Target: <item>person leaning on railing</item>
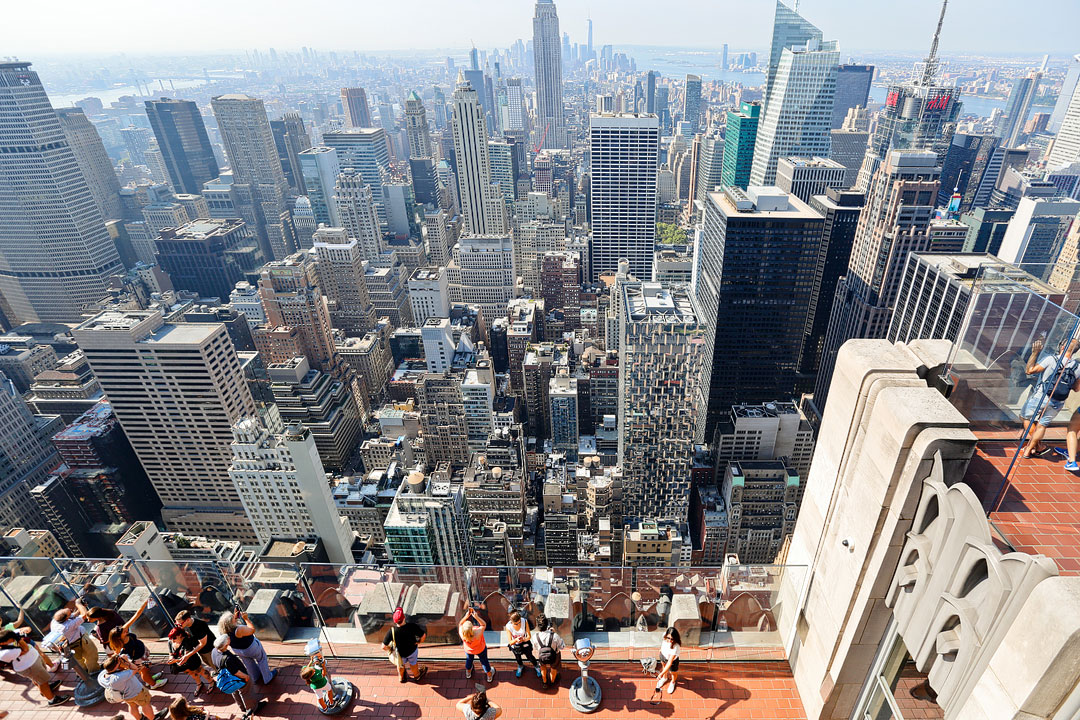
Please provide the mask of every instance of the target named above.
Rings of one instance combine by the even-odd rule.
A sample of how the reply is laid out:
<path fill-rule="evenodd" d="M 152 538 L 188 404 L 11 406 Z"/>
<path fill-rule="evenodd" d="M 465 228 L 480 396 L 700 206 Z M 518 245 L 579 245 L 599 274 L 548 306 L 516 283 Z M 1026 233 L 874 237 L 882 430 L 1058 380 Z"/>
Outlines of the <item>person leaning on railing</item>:
<path fill-rule="evenodd" d="M 261 643 L 255 635 L 255 629 L 245 612 L 237 608 L 235 614 L 231 612 L 224 613 L 219 620 L 219 632 L 229 636 L 231 648 L 244 662 L 250 676 L 265 685 L 273 681 L 277 674 L 277 670 L 270 671 L 267 655 Z M 242 625 L 236 621 L 242 621 Z"/>

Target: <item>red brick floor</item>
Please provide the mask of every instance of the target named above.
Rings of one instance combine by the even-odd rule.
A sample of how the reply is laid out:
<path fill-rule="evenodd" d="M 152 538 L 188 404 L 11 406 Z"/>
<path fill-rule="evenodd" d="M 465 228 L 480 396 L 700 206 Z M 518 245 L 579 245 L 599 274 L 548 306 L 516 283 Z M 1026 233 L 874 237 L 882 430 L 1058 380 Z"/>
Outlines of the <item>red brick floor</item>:
<path fill-rule="evenodd" d="M 1080 475 L 1064 470 L 1064 459 L 1053 453 L 1040 458 L 1026 459 L 1018 458 L 1009 472 L 1009 468 L 1017 442 L 1006 443 L 980 440 L 965 480 L 979 495 L 994 527 L 1014 550 L 1048 556 L 1056 562 L 1062 575 L 1080 575 Z M 996 506 L 992 503 L 1008 472 L 1007 486 Z M 1051 440 L 1048 444 L 1061 444 Z"/>
<path fill-rule="evenodd" d="M 627 663 L 596 664 L 590 671 L 602 686 L 603 704 L 592 718 L 722 718 L 801 719 L 806 716 L 786 662 L 684 664 L 674 695 L 663 694 L 661 703 L 655 707 L 647 701 L 655 679 L 643 676 L 638 665 Z M 387 662 L 337 660 L 330 669 L 353 681 L 359 691 L 356 704 L 338 717 L 453 720 L 462 716 L 453 708 L 456 701 L 472 692 L 473 683 L 483 678 L 478 669 L 472 680 L 465 680 L 462 665 L 448 662 L 433 663 L 422 684 L 400 684 L 395 671 Z M 489 699 L 505 708 L 506 720 L 581 717 L 568 706 L 567 691 L 577 666 L 566 662 L 560 688 L 542 689 L 536 676 L 527 671 L 520 680 L 514 677 L 513 664 L 496 662 L 497 675 L 490 687 Z M 83 718 L 111 719 L 121 708 L 104 703 L 82 710 L 72 703 L 56 708 L 47 708 L 35 690 L 17 676 L 4 672 L 0 677 L 0 708 L 10 710 L 9 720 L 77 720 Z M 299 679 L 296 659 L 271 660 L 281 670 L 278 679 L 265 690 L 271 702 L 260 718 L 320 718 L 312 693 Z M 168 686 L 154 694 L 154 709 L 161 709 L 181 693 L 191 699 L 192 682 L 172 678 Z M 239 713 L 232 701 L 215 691 L 204 704 L 216 717 L 239 718 Z"/>

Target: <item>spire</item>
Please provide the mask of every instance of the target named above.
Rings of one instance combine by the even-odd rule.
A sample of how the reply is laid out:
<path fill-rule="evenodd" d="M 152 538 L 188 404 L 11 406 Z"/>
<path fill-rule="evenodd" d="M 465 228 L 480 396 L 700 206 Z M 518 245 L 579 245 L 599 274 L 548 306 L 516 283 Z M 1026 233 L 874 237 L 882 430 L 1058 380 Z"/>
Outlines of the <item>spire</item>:
<path fill-rule="evenodd" d="M 948 0 L 943 0 L 941 11 L 929 54 L 925 60 L 925 64 L 923 73 L 920 84 L 925 86 L 931 84 L 934 80 L 937 74 L 939 64 L 937 56 L 941 31 L 947 6 Z"/>
<path fill-rule="evenodd" d="M 457 83 L 456 83 L 459 88 L 463 86 L 467 86 L 471 87 L 470 83 L 466 79 L 464 75 L 463 70 L 459 68 L 458 70 Z"/>

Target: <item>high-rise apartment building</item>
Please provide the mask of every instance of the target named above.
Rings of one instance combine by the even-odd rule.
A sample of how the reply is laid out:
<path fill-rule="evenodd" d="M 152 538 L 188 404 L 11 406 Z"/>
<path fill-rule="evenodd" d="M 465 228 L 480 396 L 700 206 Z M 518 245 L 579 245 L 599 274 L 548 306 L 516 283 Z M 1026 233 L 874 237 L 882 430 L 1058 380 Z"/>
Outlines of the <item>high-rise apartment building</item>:
<path fill-rule="evenodd" d="M 875 69 L 874 66 L 859 64 L 841 64 L 838 68 L 834 98 L 831 128 L 836 129 L 841 128 L 849 110 L 854 108 L 867 106 L 871 84 Z"/>
<path fill-rule="evenodd" d="M 842 344 L 851 338 L 883 338 L 886 333 L 908 253 L 927 251 L 930 246 L 929 227 L 935 211 L 940 172 L 936 153 L 930 150 L 910 152 L 893 150 L 875 174 L 857 225 L 847 274 L 838 282 L 814 395 L 818 410 L 824 410 L 837 353 Z"/>
<path fill-rule="evenodd" d="M 718 420 L 735 402 L 762 403 L 794 396 L 806 331 L 813 323 L 812 311 L 824 218 L 794 195 L 778 189 L 751 187 L 746 192 L 732 186 L 710 195 L 704 210 L 695 289 L 697 314 L 706 335 L 702 363 L 710 377 L 701 380 L 708 400 L 702 438 L 709 441 Z"/>
<path fill-rule="evenodd" d="M 750 185 L 771 185 L 775 183 L 776 163 L 781 158 L 795 155 L 828 157 L 830 149 L 832 113 L 839 54 L 837 42 L 812 39 L 803 44 L 782 49 L 775 75 L 768 87 L 768 94 L 759 124 L 750 179 Z"/>
<path fill-rule="evenodd" d="M 189 222 L 176 227 L 167 227 L 162 229 L 157 240 L 157 259 L 162 269 L 169 273 L 175 288 L 196 292 L 202 297 L 216 297 L 225 302 L 237 283 L 244 280 L 247 273 L 256 271 L 262 264 L 263 258 L 244 221 L 237 219 L 226 220 L 204 219 Z"/>
<path fill-rule="evenodd" d="M 707 381 L 705 328 L 686 289 L 627 279 L 625 262 L 616 282 L 619 322 L 618 456 L 623 473 L 627 517 L 632 520 L 663 519 L 681 523 L 687 519 L 695 440 L 703 410 L 702 383 Z"/>
<path fill-rule="evenodd" d="M 723 165 L 719 185 L 735 186 L 745 189 L 749 184 L 761 112 L 761 103 L 756 101 L 743 101 L 738 111 L 730 110 L 727 114 L 727 122 L 723 147 Z M 699 188 L 697 196 L 700 202 L 704 202 L 708 193 L 716 190 L 715 185 L 707 188 Z"/>
<path fill-rule="evenodd" d="M 728 540 L 727 544 L 728 552 L 737 555 L 741 563 L 773 563 L 785 540 L 793 533 L 798 514 L 801 491 L 801 479 L 795 470 L 779 460 L 750 460 L 729 463 L 723 482 L 722 491 L 729 514 Z"/>
<path fill-rule="evenodd" d="M 483 235 L 502 234 L 507 230 L 506 210 L 502 193 L 498 186 L 493 184 L 489 157 L 488 138 L 483 111 L 479 103 L 477 92 L 468 82 L 459 77 L 459 82 L 453 94 L 453 133 L 460 205 L 463 218 L 463 233 L 467 235 Z"/>
<path fill-rule="evenodd" d="M 328 372 L 335 372 L 338 363 L 331 328 L 331 321 L 326 299 L 318 285 L 317 262 L 309 253 L 296 253 L 283 260 L 270 262 L 263 266 L 258 285 L 267 319 L 265 326 L 256 330 L 253 334 L 257 348 L 267 363 L 286 361 L 298 355 L 306 356 L 312 367 Z"/>
<path fill-rule="evenodd" d="M 548 393 L 550 428 L 546 435 L 551 439 L 553 451 L 566 453 L 568 459 L 574 462 L 577 458 L 579 442 L 579 426 L 578 407 L 579 403 L 578 380 L 566 374 L 558 374 L 549 381 Z"/>
<path fill-rule="evenodd" d="M 415 269 L 409 280 L 408 285 L 409 300 L 413 321 L 418 325 L 423 325 L 428 318 L 448 318 L 450 308 L 448 272 L 446 266 L 431 265 Z"/>
<path fill-rule="evenodd" d="M 0 294 L 6 302 L 3 309 L 9 323 L 77 321 L 85 307 L 105 296 L 108 278 L 122 270 L 119 256 L 86 180 L 36 72 L 25 62 L 4 62 L 0 64 L 0 106 L 4 107 L 5 121 L 0 124 L 0 259 Z"/>
<path fill-rule="evenodd" d="M 695 133 L 700 129 L 701 121 L 701 76 L 688 74 L 685 79 L 682 113 L 683 121 L 689 123 L 690 133 Z"/>
<path fill-rule="evenodd" d="M 183 533 L 251 542 L 255 535 L 227 471 L 231 461 L 232 425 L 243 417 L 255 415 L 255 406 L 231 339 L 223 324 L 165 324 L 159 311 L 106 311 L 74 328 L 73 336 L 85 355 L 163 505 L 162 516 L 167 528 Z"/>
<path fill-rule="evenodd" d="M 564 126 L 562 88 L 562 77 L 563 61 L 557 12 L 553 0 L 537 0 L 533 22 L 533 55 L 535 67 L 537 120 L 536 132 L 541 136 L 542 142 L 537 142 L 537 146 L 558 148 L 566 145 L 566 131 Z"/>
<path fill-rule="evenodd" d="M 163 98 L 145 101 L 145 108 L 172 185 L 177 193 L 201 194 L 204 183 L 218 178 L 219 170 L 205 126 L 197 105 L 191 101 Z"/>
<path fill-rule="evenodd" d="M 262 244 L 264 253 L 268 258 L 281 259 L 287 255 L 292 244 L 286 201 L 289 190 L 281 165 L 263 101 L 246 95 L 232 94 L 213 97 L 211 103 L 233 175 L 233 190 L 237 195 L 240 211 L 252 231 Z"/>
<path fill-rule="evenodd" d="M 451 302 L 462 302 L 480 307 L 485 318 L 497 318 L 506 316 L 508 303 L 514 297 L 516 282 L 513 242 L 509 236 L 473 235 L 462 237 L 454 248 L 451 261 L 447 268 L 450 297 Z"/>
<path fill-rule="evenodd" d="M 233 440 L 231 444 L 232 458 L 229 473 L 260 543 L 264 544 L 273 539 L 288 541 L 320 538 L 330 563 L 353 563 L 351 529 L 347 520 L 338 513 L 326 479 L 326 473 L 309 430 L 296 423 L 283 429 L 269 428 L 258 417 L 244 417 L 232 426 Z"/>
<path fill-rule="evenodd" d="M 342 222 L 333 198 L 340 170 L 337 153 L 334 149 L 326 146 L 316 146 L 301 151 L 298 155 L 301 174 L 317 227 L 320 223 L 333 227 L 342 227 Z M 311 237 L 298 237 L 299 244 L 303 247 L 310 247 Z"/>
<path fill-rule="evenodd" d="M 779 159 L 777 166 L 776 186 L 808 203 L 812 195 L 823 195 L 830 188 L 845 188 L 844 181 L 846 170 L 843 165 L 833 160 L 819 157 L 807 158 L 793 156 Z"/>
<path fill-rule="evenodd" d="M 323 227 L 318 229 L 313 237 L 314 251 L 320 288 L 326 297 L 333 326 L 352 334 L 362 335 L 372 329 L 375 323 L 374 307 L 371 301 L 365 279 L 364 259 L 357 240 L 348 236 L 344 228 L 335 227 L 331 228 Z"/>
<path fill-rule="evenodd" d="M 89 189 L 102 216 L 106 220 L 122 218 L 119 180 L 98 131 L 80 108 L 62 108 L 55 111 L 69 145 L 79 167 L 86 179 Z"/>
<path fill-rule="evenodd" d="M 414 159 L 429 158 L 433 157 L 433 148 L 426 116 L 426 111 L 422 100 L 416 92 L 412 91 L 407 98 L 405 106 L 405 118 L 409 152 L 409 158 Z"/>
<path fill-rule="evenodd" d="M 347 127 L 354 128 L 369 128 L 373 126 L 365 88 L 357 87 L 355 88 L 342 88 L 340 94 Z"/>
<path fill-rule="evenodd" d="M 8 526 L 39 527 L 43 525 L 41 510 L 30 494 L 31 490 L 44 481 L 59 461 L 55 450 L 13 383 L 0 372 L 0 421 L 3 429 L 0 433 L 0 514 L 0 521 Z"/>
<path fill-rule="evenodd" d="M 631 273 L 640 278 L 650 277 L 655 239 L 659 156 L 659 125 L 657 117 L 648 115 L 608 114 L 590 116 L 590 197 L 589 218 L 592 237 L 590 264 L 592 281 L 602 274 L 615 274 L 621 259 L 628 259 Z"/>
<path fill-rule="evenodd" d="M 421 428 L 423 433 L 425 454 L 428 464 L 434 466 L 445 461 L 455 468 L 464 468 L 469 459 L 468 438 L 468 429 L 461 386 L 462 378 L 451 373 L 425 373 L 416 385 L 417 406 L 420 413 Z"/>
<path fill-rule="evenodd" d="M 369 261 L 376 260 L 382 254 L 383 238 L 379 222 L 378 210 L 371 186 L 367 184 L 361 174 L 345 172 L 340 174 L 337 178 L 332 199 L 340 224 L 347 232 L 348 237 L 356 240 L 363 259 Z"/>

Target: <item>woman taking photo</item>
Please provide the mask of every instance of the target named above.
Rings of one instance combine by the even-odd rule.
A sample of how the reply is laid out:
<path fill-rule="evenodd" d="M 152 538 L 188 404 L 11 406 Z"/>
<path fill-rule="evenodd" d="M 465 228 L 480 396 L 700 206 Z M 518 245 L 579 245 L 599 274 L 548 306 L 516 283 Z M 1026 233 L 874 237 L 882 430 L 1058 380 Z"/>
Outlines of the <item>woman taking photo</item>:
<path fill-rule="evenodd" d="M 659 696 L 662 691 L 665 681 L 668 681 L 667 693 L 672 694 L 675 688 L 679 667 L 679 657 L 681 649 L 681 638 L 679 632 L 673 627 L 669 627 L 664 636 L 660 648 L 661 669 L 658 674 L 655 688 L 650 698 L 651 704 L 659 704 Z"/>
<path fill-rule="evenodd" d="M 465 665 L 466 669 L 465 678 L 471 678 L 474 659 L 479 659 L 480 663 L 486 674 L 486 682 L 491 683 L 494 677 L 495 672 L 489 661 L 484 632 L 486 628 L 486 624 L 470 605 L 459 624 L 459 634 L 462 640 L 466 657 Z"/>
<path fill-rule="evenodd" d="M 262 684 L 269 684 L 277 674 L 277 670 L 270 670 L 266 653 L 261 643 L 255 635 L 255 629 L 245 613 L 241 610 L 237 609 L 236 613 L 228 612 L 223 614 L 219 620 L 219 628 L 220 634 L 229 636 L 231 650 L 241 658 L 248 671 L 249 676 Z"/>

